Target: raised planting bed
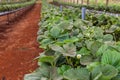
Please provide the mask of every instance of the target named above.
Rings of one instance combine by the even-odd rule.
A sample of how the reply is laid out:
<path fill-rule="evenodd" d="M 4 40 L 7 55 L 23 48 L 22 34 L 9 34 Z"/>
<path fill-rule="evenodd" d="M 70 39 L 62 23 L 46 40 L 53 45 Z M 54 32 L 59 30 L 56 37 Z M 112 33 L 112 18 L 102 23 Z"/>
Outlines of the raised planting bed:
<path fill-rule="evenodd" d="M 34 71 L 33 73 L 25 75 L 24 80 L 120 80 L 120 41 L 120 35 L 119 37 L 120 29 L 120 19 L 119 17 L 109 16 L 104 14 L 100 14 L 100 15 L 96 14 L 86 13 L 86 17 L 84 21 L 81 18 L 81 9 L 72 7 L 68 8 L 64 8 L 63 6 L 62 12 L 59 7 L 52 5 L 49 4 L 44 1 L 43 0 L 42 13 L 42 18 L 40 24 L 39 22 L 40 28 L 38 32 L 38 41 L 40 45 L 39 47 L 44 49 L 44 52 L 40 54 L 38 58 L 38 62 L 39 68 Z"/>

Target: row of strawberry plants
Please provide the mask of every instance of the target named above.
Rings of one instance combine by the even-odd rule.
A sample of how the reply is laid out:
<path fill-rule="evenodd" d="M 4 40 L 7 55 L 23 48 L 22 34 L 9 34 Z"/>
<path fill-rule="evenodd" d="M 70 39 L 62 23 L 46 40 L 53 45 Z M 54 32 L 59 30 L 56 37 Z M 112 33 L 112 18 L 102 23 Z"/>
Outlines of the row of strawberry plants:
<path fill-rule="evenodd" d="M 116 36 L 118 33 L 120 29 L 120 23 L 119 25 L 120 18 L 113 17 L 109 16 L 102 14 L 104 15 L 87 14 L 86 16 L 86 20 L 82 20 L 81 17 L 81 13 L 79 9 L 77 8 L 69 7 L 71 8 L 65 8 L 64 7 L 62 11 L 60 11 L 59 7 L 54 6 L 46 3 L 47 2 L 43 2 L 42 11 L 42 19 L 40 23 L 40 28 L 38 32 L 38 41 L 40 45 L 39 47 L 44 49 L 44 52 L 39 54 L 41 55 L 38 58 L 38 64 L 40 67 L 34 72 L 30 74 L 25 75 L 24 80 L 119 80 L 120 78 L 120 47 L 119 36 Z"/>
<path fill-rule="evenodd" d="M 103 4 L 97 4 L 99 5 L 94 4 L 90 5 L 85 5 L 83 4 L 84 5 L 80 4 L 73 3 L 63 2 L 59 0 L 55 0 L 53 1 L 61 4 L 77 7 L 81 7 L 79 8 L 84 7 L 85 7 L 89 9 L 92 9 L 100 11 L 102 11 L 106 12 L 104 11 L 109 12 L 116 13 L 120 13 L 120 6 L 118 5 L 113 5 L 107 6 Z"/>
<path fill-rule="evenodd" d="M 35 0 L 30 0 L 32 1 L 27 1 L 22 3 L 18 3 L 14 4 L 15 3 L 11 4 L 8 4 L 0 5 L 0 12 L 9 11 L 14 10 L 20 8 L 26 7 L 31 5 L 35 3 Z"/>
<path fill-rule="evenodd" d="M 23 0 L 21 1 L 2 1 L 1 0 L 0 5 L 11 4 L 22 3 L 27 1 Z M 29 1 L 31 0 L 26 0 Z"/>

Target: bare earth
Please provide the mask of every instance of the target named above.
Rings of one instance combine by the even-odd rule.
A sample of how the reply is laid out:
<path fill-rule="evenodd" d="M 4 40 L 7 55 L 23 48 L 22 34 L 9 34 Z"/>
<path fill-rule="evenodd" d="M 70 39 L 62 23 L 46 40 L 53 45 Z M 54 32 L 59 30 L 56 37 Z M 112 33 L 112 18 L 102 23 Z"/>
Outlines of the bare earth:
<path fill-rule="evenodd" d="M 37 36 L 38 27 L 38 23 L 40 19 L 40 14 L 41 4 L 37 4 L 28 12 L 27 12 L 23 15 L 16 21 L 15 22 L 10 24 L 11 25 L 6 25 L 0 26 L 0 80 L 23 80 L 23 78 L 24 74 L 29 73 L 36 69 L 37 65 L 37 61 L 33 60 L 33 59 L 37 57 L 42 50 L 38 48 L 38 44 L 36 40 Z"/>

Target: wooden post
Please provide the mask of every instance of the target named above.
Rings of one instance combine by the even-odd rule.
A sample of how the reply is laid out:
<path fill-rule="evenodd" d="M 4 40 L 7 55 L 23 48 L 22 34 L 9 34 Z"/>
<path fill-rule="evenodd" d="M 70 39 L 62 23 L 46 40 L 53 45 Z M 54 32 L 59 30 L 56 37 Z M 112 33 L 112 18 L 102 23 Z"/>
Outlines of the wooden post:
<path fill-rule="evenodd" d="M 95 4 L 97 5 L 98 1 L 99 0 L 95 0 Z"/>
<path fill-rule="evenodd" d="M 77 4 L 79 4 L 79 0 L 77 0 Z"/>
<path fill-rule="evenodd" d="M 76 0 L 74 0 L 74 3 L 76 3 Z"/>
<path fill-rule="evenodd" d="M 81 4 L 83 4 L 83 0 L 81 0 Z"/>
<path fill-rule="evenodd" d="M 106 6 L 108 6 L 109 2 L 109 0 L 106 0 Z"/>
<path fill-rule="evenodd" d="M 87 0 L 87 5 L 89 5 L 89 0 Z"/>

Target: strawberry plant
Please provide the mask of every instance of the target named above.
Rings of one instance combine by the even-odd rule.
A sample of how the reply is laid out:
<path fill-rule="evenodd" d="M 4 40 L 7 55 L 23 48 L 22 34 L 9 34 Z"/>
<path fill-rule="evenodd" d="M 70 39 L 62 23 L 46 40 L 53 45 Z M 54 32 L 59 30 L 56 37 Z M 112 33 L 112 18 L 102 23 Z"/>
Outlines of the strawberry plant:
<path fill-rule="evenodd" d="M 116 40 L 116 35 L 114 35 L 118 29 L 119 23 L 119 18 L 111 17 L 109 17 L 105 15 L 99 15 L 87 14 L 86 20 L 83 20 L 79 17 L 81 17 L 80 10 L 76 8 L 71 7 L 69 8 L 63 8 L 63 9 L 62 13 L 58 7 L 46 3 L 43 0 L 42 15 L 42 19 L 40 23 L 39 22 L 40 28 L 38 32 L 38 39 L 37 39 L 40 45 L 39 47 L 44 49 L 44 52 L 39 54 L 41 55 L 38 58 L 38 64 L 40 67 L 34 72 L 30 74 L 25 75 L 24 80 L 118 80 L 120 79 L 119 75 L 120 71 L 120 66 L 119 68 L 120 62 L 120 52 L 119 47 L 120 49 L 120 44 L 119 40 Z"/>

